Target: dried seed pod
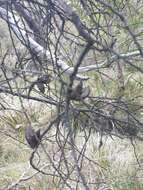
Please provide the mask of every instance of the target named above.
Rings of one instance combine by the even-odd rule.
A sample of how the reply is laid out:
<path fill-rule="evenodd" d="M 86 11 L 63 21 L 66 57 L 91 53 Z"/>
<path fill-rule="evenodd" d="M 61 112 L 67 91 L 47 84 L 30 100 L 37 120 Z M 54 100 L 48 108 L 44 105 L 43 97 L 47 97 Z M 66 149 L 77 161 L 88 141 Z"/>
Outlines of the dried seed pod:
<path fill-rule="evenodd" d="M 72 100 L 74 100 L 79 101 L 84 99 L 88 97 L 90 93 L 90 88 L 89 87 L 83 88 L 83 84 L 81 80 L 80 82 L 75 88 L 71 89 L 70 98 Z"/>
<path fill-rule="evenodd" d="M 45 87 L 43 83 L 38 82 L 37 85 L 37 86 L 41 93 L 42 91 L 43 95 L 45 91 Z"/>
<path fill-rule="evenodd" d="M 81 100 L 81 97 L 83 85 L 82 81 L 80 81 L 79 84 L 77 84 L 75 88 L 71 89 L 70 95 L 70 99 L 73 100 L 78 100 L 76 101 Z"/>
<path fill-rule="evenodd" d="M 88 97 L 90 93 L 90 88 L 88 87 L 84 87 L 86 88 L 83 88 L 81 96 L 82 99 L 84 99 Z"/>
<path fill-rule="evenodd" d="M 51 75 L 46 74 L 44 75 L 40 76 L 42 77 L 38 77 L 37 82 L 38 83 L 40 83 L 47 84 L 51 82 Z"/>
<path fill-rule="evenodd" d="M 30 146 L 32 149 L 36 148 L 38 145 L 41 138 L 40 133 L 40 129 L 35 132 L 33 128 L 31 126 L 27 126 L 29 127 L 26 127 L 25 132 L 25 137 L 27 142 Z"/>
<path fill-rule="evenodd" d="M 83 82 L 81 80 L 78 85 L 77 83 L 77 86 L 72 90 L 74 91 L 79 95 L 83 94 L 82 93 L 83 87 Z"/>

